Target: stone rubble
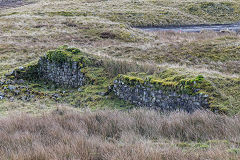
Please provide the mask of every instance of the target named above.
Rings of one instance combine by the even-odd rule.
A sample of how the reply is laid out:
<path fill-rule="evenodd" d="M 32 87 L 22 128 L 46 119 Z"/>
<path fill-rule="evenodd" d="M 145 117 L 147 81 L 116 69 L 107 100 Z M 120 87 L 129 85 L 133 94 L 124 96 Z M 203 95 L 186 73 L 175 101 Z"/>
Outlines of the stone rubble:
<path fill-rule="evenodd" d="M 41 92 L 35 91 L 29 87 L 24 85 L 19 85 L 17 82 L 20 80 L 13 80 L 5 79 L 1 79 L 0 82 L 0 100 L 6 99 L 10 101 L 14 101 L 16 99 L 27 101 L 29 101 L 36 97 L 41 98 L 43 98 L 47 95 Z M 55 97 L 54 95 L 48 95 L 48 97 L 52 98 L 56 98 Z"/>

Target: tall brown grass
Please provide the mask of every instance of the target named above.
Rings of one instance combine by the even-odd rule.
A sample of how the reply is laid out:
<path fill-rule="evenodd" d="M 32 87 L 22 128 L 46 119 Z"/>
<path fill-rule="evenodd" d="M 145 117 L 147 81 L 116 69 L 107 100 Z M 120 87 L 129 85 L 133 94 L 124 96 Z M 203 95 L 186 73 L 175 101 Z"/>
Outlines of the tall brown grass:
<path fill-rule="evenodd" d="M 18 115 L 9 116 L 0 120 L 0 154 L 1 160 L 9 159 L 14 160 L 80 160 L 115 160 L 124 159 L 128 160 L 163 159 L 189 160 L 202 159 L 240 159 L 240 154 L 229 152 L 229 147 L 239 147 L 240 133 L 240 116 L 228 117 L 224 115 L 217 115 L 213 113 L 204 111 L 197 111 L 192 114 L 181 112 L 175 112 L 168 114 L 161 114 L 156 111 L 144 110 L 132 110 L 127 112 L 121 111 L 105 110 L 93 112 L 87 111 L 81 112 L 66 110 L 59 110 L 59 109 L 49 114 L 40 116 Z M 215 139 L 228 141 L 226 144 L 213 145 L 206 149 L 197 148 L 183 149 L 177 145 L 183 141 L 191 143 L 208 141 Z"/>
<path fill-rule="evenodd" d="M 213 40 L 217 38 L 217 39 L 227 37 L 227 36 L 236 37 L 236 38 L 240 36 L 238 32 L 231 31 L 227 32 L 223 32 L 207 31 L 208 30 L 204 31 L 204 30 L 199 33 L 197 32 L 183 32 L 165 31 L 161 31 L 149 32 L 149 34 L 154 35 L 155 35 L 158 37 L 158 41 L 162 43 L 171 43 L 176 44 L 182 42 L 189 43 L 195 41 L 202 42 L 202 41 L 211 39 Z"/>
<path fill-rule="evenodd" d="M 126 74 L 130 72 L 143 72 L 148 74 L 152 74 L 158 72 L 160 69 L 161 68 L 156 65 L 148 63 L 143 63 L 131 60 L 123 59 L 119 59 L 112 57 L 103 57 L 102 60 L 102 66 L 104 67 L 111 77 L 114 77 L 118 75 L 119 74 Z"/>

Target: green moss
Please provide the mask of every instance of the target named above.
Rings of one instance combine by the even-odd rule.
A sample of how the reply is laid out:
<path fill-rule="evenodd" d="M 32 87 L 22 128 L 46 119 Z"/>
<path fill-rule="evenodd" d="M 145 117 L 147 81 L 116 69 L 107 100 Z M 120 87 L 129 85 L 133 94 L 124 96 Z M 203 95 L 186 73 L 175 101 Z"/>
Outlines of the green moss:
<path fill-rule="evenodd" d="M 234 154 L 240 154 L 240 148 L 230 148 L 232 149 L 228 149 L 227 152 Z"/>
<path fill-rule="evenodd" d="M 225 144 L 230 144 L 230 142 L 226 140 L 208 140 L 206 143 L 209 145 L 217 145 L 222 143 Z"/>
<path fill-rule="evenodd" d="M 198 143 L 194 145 L 194 147 L 202 149 L 208 149 L 210 146 L 208 144 L 204 143 Z"/>
<path fill-rule="evenodd" d="M 6 75 L 6 77 L 13 80 L 14 79 L 26 79 L 31 80 L 38 79 L 38 65 L 36 61 L 34 61 L 26 65 L 22 66 L 22 68 L 18 68 L 14 69 L 13 73 L 10 75 Z"/>
<path fill-rule="evenodd" d="M 180 142 L 182 143 L 178 143 L 177 146 L 178 147 L 182 148 L 186 148 L 191 147 L 191 144 L 190 144 L 186 142 Z"/>
<path fill-rule="evenodd" d="M 126 75 L 119 75 L 118 77 L 126 81 L 126 83 L 130 85 L 143 84 L 144 82 L 144 80 L 140 78 Z"/>
<path fill-rule="evenodd" d="M 124 106 L 131 106 L 129 103 L 129 105 L 124 101 L 117 98 L 112 95 L 108 95 L 108 89 L 109 85 L 113 82 L 112 78 L 109 78 L 108 72 L 101 65 L 101 60 L 96 57 L 88 55 L 75 48 L 70 48 L 67 46 L 62 46 L 55 50 L 48 52 L 45 58 L 53 62 L 62 63 L 67 62 L 71 63 L 72 62 L 78 62 L 84 66 L 80 67 L 81 72 L 83 72 L 86 78 L 88 83 L 84 86 L 82 86 L 80 90 L 71 88 L 73 89 L 65 88 L 60 86 L 56 86 L 53 82 L 46 82 L 39 79 L 34 79 L 34 81 L 26 81 L 26 84 L 32 92 L 36 95 L 38 95 L 37 98 L 45 97 L 52 98 L 52 101 L 56 101 L 62 103 L 67 103 L 75 107 L 83 108 L 86 107 L 93 109 L 101 107 L 119 108 L 124 109 Z M 29 70 L 38 71 L 33 68 L 38 64 L 34 63 L 24 67 L 24 70 L 16 69 L 18 77 L 23 76 L 29 76 L 28 73 L 30 73 Z M 25 88 L 20 89 L 21 93 L 25 94 L 28 92 Z M 56 94 L 61 96 L 57 98 L 51 96 Z M 103 96 L 106 92 L 107 96 Z"/>
<path fill-rule="evenodd" d="M 192 95 L 198 94 L 201 93 L 208 93 L 212 91 L 213 91 L 213 89 L 210 83 L 206 80 L 204 78 L 202 75 L 200 75 L 194 78 L 188 79 L 187 78 L 181 79 L 174 77 L 173 80 L 170 80 L 170 78 L 160 79 L 162 78 L 156 78 L 148 76 L 144 78 L 137 77 L 126 75 L 120 75 L 117 77 L 124 81 L 128 84 L 132 86 L 139 84 L 146 85 L 150 85 L 151 83 L 154 87 L 154 89 L 159 89 L 167 91 L 172 90 L 177 91 L 175 92 L 186 93 Z"/>
<path fill-rule="evenodd" d="M 233 2 L 197 2 L 193 3 L 188 3 L 187 5 L 183 5 L 182 8 L 185 11 L 193 15 L 199 16 L 203 18 L 208 21 L 210 21 L 216 23 L 226 23 L 233 22 L 239 20 L 239 15 L 238 17 L 240 7 L 239 3 Z"/>
<path fill-rule="evenodd" d="M 67 62 L 69 63 L 74 62 L 78 62 L 82 66 L 86 66 L 91 64 L 91 61 L 88 56 L 79 50 L 80 49 L 74 48 L 70 48 L 67 46 L 61 46 L 55 50 L 51 50 L 47 52 L 46 57 L 46 58 L 52 62 L 63 63 Z"/>
<path fill-rule="evenodd" d="M 149 87 L 153 90 L 161 90 L 167 93 L 170 91 L 174 91 L 180 94 L 185 94 L 194 95 L 201 94 L 206 95 L 209 103 L 210 110 L 226 114 L 234 114 L 238 113 L 240 109 L 240 105 L 238 100 L 240 95 L 239 84 L 240 84 L 240 80 L 237 78 L 234 79 L 230 78 L 227 79 L 222 77 L 218 78 L 205 78 L 201 75 L 194 77 L 190 75 L 182 75 L 170 70 L 166 70 L 158 74 L 151 75 L 132 73 L 125 75 L 120 75 L 116 78 L 120 79 L 130 86 L 141 85 L 146 86 L 144 87 Z"/>
<path fill-rule="evenodd" d="M 209 81 L 218 89 L 213 92 L 212 93 L 210 98 L 211 98 L 212 107 L 217 109 L 223 112 L 223 113 L 227 113 L 234 114 L 239 113 L 240 107 L 240 103 L 239 99 L 240 95 L 240 78 L 228 78 L 221 77 L 217 78 L 209 78 Z"/>

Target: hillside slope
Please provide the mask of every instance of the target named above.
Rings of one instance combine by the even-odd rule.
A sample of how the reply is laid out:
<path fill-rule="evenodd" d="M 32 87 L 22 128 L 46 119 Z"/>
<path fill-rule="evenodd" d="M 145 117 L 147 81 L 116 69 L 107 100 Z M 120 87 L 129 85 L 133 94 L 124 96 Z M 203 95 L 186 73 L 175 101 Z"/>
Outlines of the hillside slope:
<path fill-rule="evenodd" d="M 124 73 L 131 72 L 145 72 L 148 74 L 158 74 L 167 73 L 166 75 L 170 77 L 174 75 L 184 75 L 193 76 L 202 75 L 211 81 L 222 97 L 222 101 L 217 102 L 219 107 L 229 110 L 233 113 L 238 113 L 240 108 L 239 95 L 239 69 L 240 63 L 239 40 L 239 34 L 235 33 L 216 33 L 212 32 L 192 33 L 183 33 L 165 32 L 147 33 L 131 26 L 159 26 L 199 24 L 230 23 L 234 23 L 239 21 L 239 1 L 235 0 L 227 1 L 167 1 L 163 0 L 155 1 L 132 1 L 128 0 L 122 1 L 55 1 L 41 0 L 16 8 L 6 8 L 0 10 L 0 74 L 3 75 L 17 67 L 25 65 L 33 61 L 35 61 L 49 50 L 64 45 L 74 46 L 89 54 L 100 56 L 103 59 L 108 59 L 108 71 L 111 77 Z M 84 106 L 94 108 L 99 104 L 104 107 L 106 103 L 98 103 L 103 100 L 94 92 L 101 92 L 104 88 L 98 88 L 93 92 L 91 86 L 85 92 L 73 94 L 67 101 L 71 101 L 83 95 L 89 95 L 80 101 L 85 102 L 91 96 L 96 97 Z M 109 99 L 107 103 L 119 107 L 123 103 L 115 103 Z M 2 107 L 4 111 L 11 102 L 4 102 L 6 105 Z M 103 79 L 112 80 L 107 77 L 103 77 Z"/>

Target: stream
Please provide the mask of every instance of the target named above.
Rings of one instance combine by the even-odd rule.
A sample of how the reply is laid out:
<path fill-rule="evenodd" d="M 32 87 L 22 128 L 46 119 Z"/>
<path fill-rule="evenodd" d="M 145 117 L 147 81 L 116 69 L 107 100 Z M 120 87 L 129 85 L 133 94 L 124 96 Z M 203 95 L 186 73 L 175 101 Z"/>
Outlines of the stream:
<path fill-rule="evenodd" d="M 219 32 L 222 31 L 234 31 L 239 32 L 240 30 L 240 23 L 237 23 L 233 24 L 225 24 L 207 25 L 191 25 L 187 26 L 173 27 L 136 27 L 139 29 L 150 32 L 159 31 L 166 31 L 183 32 L 200 32 L 206 30 Z"/>

